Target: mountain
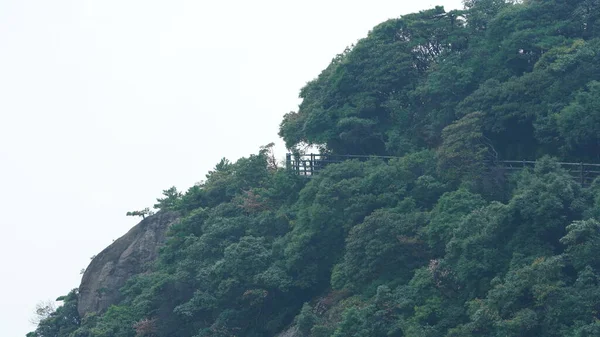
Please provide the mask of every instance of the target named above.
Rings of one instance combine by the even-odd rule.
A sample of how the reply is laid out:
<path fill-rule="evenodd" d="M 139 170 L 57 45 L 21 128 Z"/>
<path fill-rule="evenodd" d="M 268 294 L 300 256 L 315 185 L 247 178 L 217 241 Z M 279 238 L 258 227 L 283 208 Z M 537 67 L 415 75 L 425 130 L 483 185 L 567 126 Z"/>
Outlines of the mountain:
<path fill-rule="evenodd" d="M 233 163 L 223 158 L 201 183 L 182 193 L 169 188 L 157 202 L 158 214 L 144 221 L 93 260 L 81 286 L 62 298 L 64 305 L 48 315 L 28 337 L 104 337 L 311 336 L 318 337 L 417 336 L 421 337 L 512 336 L 600 336 L 600 179 L 600 168 L 600 112 L 600 0 L 528 0 L 522 1 L 468 0 L 463 10 L 446 12 L 442 6 L 390 20 L 375 26 L 368 36 L 335 57 L 329 66 L 302 89 L 299 109 L 284 116 L 279 133 L 292 153 L 290 159 L 318 169 L 316 175 L 304 176 L 277 163 L 269 146 Z M 152 244 L 139 255 L 128 255 L 135 238 L 151 238 Z M 301 155 L 306 147 L 319 148 L 321 158 L 346 158 L 327 162 Z M 155 223 L 166 234 L 150 234 Z M 110 294 L 110 299 L 102 302 L 102 293 Z"/>

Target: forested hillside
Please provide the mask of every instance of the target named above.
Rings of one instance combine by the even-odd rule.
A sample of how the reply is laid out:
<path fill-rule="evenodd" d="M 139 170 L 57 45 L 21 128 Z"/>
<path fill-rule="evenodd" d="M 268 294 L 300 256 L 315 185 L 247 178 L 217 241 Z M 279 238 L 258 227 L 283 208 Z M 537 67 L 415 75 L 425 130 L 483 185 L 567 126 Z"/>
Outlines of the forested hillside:
<path fill-rule="evenodd" d="M 558 161 L 600 163 L 600 0 L 527 0 L 516 3 L 499 0 L 465 0 L 465 9 L 447 12 L 441 7 L 393 19 L 374 27 L 368 36 L 335 57 L 327 68 L 300 91 L 302 102 L 297 111 L 285 114 L 279 133 L 293 153 L 317 146 L 323 153 L 394 156 L 394 160 L 352 160 L 329 165 L 312 178 L 298 176 L 275 162 L 270 147 L 232 163 L 224 159 L 206 176 L 206 180 L 182 194 L 168 189 L 156 206 L 159 212 L 176 211 L 181 220 L 169 230 L 169 239 L 149 272 L 132 277 L 121 290 L 125 299 L 105 312 L 78 317 L 76 289 L 63 298 L 65 304 L 47 317 L 29 337 L 270 337 L 286 331 L 286 336 L 344 337 L 391 336 L 430 337 L 509 336 L 600 336 L 600 180 L 583 186 L 559 165 Z M 497 160 L 537 160 L 536 167 L 510 175 L 494 167 Z"/>

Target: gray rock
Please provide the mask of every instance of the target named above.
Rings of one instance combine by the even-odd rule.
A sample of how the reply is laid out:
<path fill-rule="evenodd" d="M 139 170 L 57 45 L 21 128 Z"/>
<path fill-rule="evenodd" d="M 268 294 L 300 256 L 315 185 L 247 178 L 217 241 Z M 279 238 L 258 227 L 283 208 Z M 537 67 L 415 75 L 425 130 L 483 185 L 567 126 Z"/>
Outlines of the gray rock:
<path fill-rule="evenodd" d="M 96 256 L 85 271 L 79 289 L 78 311 L 81 318 L 92 312 L 103 312 L 111 305 L 117 303 L 123 298 L 119 290 L 130 277 L 146 271 L 150 263 L 155 260 L 158 254 L 158 249 L 165 243 L 167 229 L 178 220 L 178 214 L 171 212 L 158 212 L 157 214 L 147 217 L 118 239 Z"/>

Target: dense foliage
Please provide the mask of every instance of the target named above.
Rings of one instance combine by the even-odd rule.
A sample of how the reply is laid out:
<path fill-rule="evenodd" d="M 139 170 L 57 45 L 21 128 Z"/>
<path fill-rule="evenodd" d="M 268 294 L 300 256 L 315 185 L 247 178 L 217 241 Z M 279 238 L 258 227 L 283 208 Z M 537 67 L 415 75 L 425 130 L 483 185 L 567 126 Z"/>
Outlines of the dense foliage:
<path fill-rule="evenodd" d="M 161 212 L 178 211 L 182 220 L 171 228 L 168 240 L 151 272 L 133 277 L 121 291 L 126 298 L 103 313 L 77 317 L 75 290 L 64 298 L 64 304 L 27 337 L 131 337 L 274 336 L 293 324 L 300 336 L 332 337 L 403 336 L 419 337 L 514 336 L 600 336 L 600 181 L 582 187 L 556 160 L 600 161 L 600 0 L 531 0 L 515 3 L 499 0 L 468 0 L 464 10 L 447 12 L 440 7 L 385 22 L 371 30 L 370 35 L 343 53 L 301 91 L 302 102 L 298 111 L 286 114 L 279 133 L 294 152 L 309 144 L 335 154 L 390 155 L 397 159 L 350 160 L 328 166 L 312 179 L 300 177 L 274 163 L 269 147 L 234 163 L 223 159 L 203 182 L 183 193 L 168 188 L 155 206 Z M 490 167 L 496 159 L 538 159 L 536 167 L 507 176 Z"/>

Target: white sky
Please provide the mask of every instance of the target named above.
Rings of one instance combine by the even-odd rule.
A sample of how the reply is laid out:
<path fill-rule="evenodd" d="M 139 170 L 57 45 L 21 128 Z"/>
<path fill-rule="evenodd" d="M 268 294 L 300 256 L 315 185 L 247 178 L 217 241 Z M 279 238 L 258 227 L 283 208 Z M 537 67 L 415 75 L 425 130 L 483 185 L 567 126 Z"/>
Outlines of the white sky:
<path fill-rule="evenodd" d="M 232 160 L 257 152 L 260 146 L 274 141 L 279 143 L 277 154 L 282 159 L 285 152 L 277 136 L 278 126 L 284 113 L 297 109 L 299 89 L 326 67 L 335 55 L 366 34 L 375 25 L 389 18 L 438 5 L 445 5 L 446 9 L 461 7 L 461 0 L 412 1 L 390 0 L 351 1 L 333 0 L 276 1 L 106 0 L 0 0 L 0 229 L 4 239 L 0 247 L 0 336 L 22 336 L 33 328 L 28 321 L 38 301 L 53 299 L 79 285 L 81 269 L 86 267 L 90 259 L 135 224 L 137 219 L 125 217 L 126 211 L 151 206 L 162 190 L 174 185 L 183 190 L 201 180 L 222 156 Z"/>

